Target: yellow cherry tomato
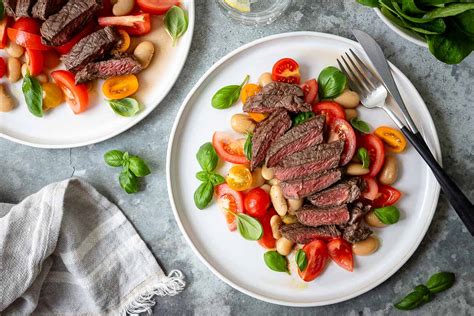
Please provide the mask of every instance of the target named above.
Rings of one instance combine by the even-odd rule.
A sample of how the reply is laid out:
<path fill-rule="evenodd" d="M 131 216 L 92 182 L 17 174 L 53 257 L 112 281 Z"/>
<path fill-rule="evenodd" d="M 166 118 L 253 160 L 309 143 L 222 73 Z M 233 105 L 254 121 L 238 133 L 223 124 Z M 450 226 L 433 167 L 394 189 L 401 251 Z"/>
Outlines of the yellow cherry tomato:
<path fill-rule="evenodd" d="M 120 76 L 110 78 L 105 81 L 102 88 L 103 93 L 107 99 L 121 99 L 129 96 L 135 93 L 138 89 L 139 85 L 138 80 L 136 76 L 132 74 L 128 75 Z"/>
<path fill-rule="evenodd" d="M 46 111 L 55 108 L 65 101 L 64 95 L 62 91 L 56 84 L 49 82 L 42 84 L 43 94 L 43 109 Z"/>
<path fill-rule="evenodd" d="M 234 165 L 229 171 L 227 176 L 226 181 L 230 188 L 236 191 L 244 191 L 250 188 L 252 184 L 252 174 L 249 169 L 242 165 Z"/>
<path fill-rule="evenodd" d="M 248 113 L 249 116 L 256 122 L 260 122 L 266 119 L 269 115 L 268 113 Z"/>
<path fill-rule="evenodd" d="M 398 153 L 402 152 L 406 149 L 407 142 L 403 134 L 399 130 L 389 127 L 385 126 L 381 126 L 374 131 L 375 135 L 382 139 L 385 144 L 387 149 L 391 152 Z"/>
<path fill-rule="evenodd" d="M 129 35 L 126 31 L 122 30 L 118 30 L 118 32 L 120 36 L 120 41 L 118 47 L 117 45 L 117 50 L 120 52 L 126 52 L 130 46 L 131 42 L 130 36 Z"/>
<path fill-rule="evenodd" d="M 245 85 L 244 85 L 241 91 L 240 96 L 242 103 L 245 103 L 248 98 L 258 93 L 261 89 L 261 87 L 255 84 L 250 83 Z"/>

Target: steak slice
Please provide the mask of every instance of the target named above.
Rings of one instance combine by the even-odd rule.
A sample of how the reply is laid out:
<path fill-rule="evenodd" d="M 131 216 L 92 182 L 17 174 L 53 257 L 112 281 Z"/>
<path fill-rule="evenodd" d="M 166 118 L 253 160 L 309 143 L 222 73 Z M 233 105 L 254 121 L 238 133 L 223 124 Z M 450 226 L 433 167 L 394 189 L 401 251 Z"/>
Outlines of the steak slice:
<path fill-rule="evenodd" d="M 360 222 L 364 216 L 364 215 L 370 211 L 372 207 L 369 205 L 365 205 L 360 202 L 358 202 L 351 208 L 350 213 L 350 218 L 348 224 L 351 225 Z"/>
<path fill-rule="evenodd" d="M 89 35 L 80 40 L 72 49 L 69 53 L 61 58 L 65 65 L 66 69 L 75 73 L 94 60 L 101 59 L 113 49 L 120 39 L 120 37 L 113 27 L 108 26 Z"/>
<path fill-rule="evenodd" d="M 66 43 L 83 29 L 92 19 L 96 12 L 102 8 L 102 0 L 69 0 L 56 14 L 52 15 L 42 24 L 41 29 L 42 41 L 46 44 L 52 46 L 60 46 Z"/>
<path fill-rule="evenodd" d="M 294 154 L 284 159 L 280 164 L 281 165 L 274 168 L 276 178 L 283 181 L 305 177 L 322 171 L 335 168 L 339 165 L 340 157 L 344 145 L 343 140 L 328 144 L 322 144 L 315 146 L 313 146 L 303 151 Z"/>
<path fill-rule="evenodd" d="M 291 126 L 291 118 L 285 110 L 278 110 L 270 115 L 270 117 L 263 121 L 258 123 L 255 129 L 252 141 L 252 151 L 251 170 L 253 171 L 265 158 L 268 150 L 273 142 L 281 137 Z"/>
<path fill-rule="evenodd" d="M 304 198 L 322 190 L 327 188 L 341 179 L 342 173 L 341 169 L 333 169 L 302 178 L 292 180 L 285 182 L 281 182 L 280 185 L 283 191 L 285 198 L 296 199 Z"/>
<path fill-rule="evenodd" d="M 338 206 L 343 204 L 350 203 L 354 201 L 360 197 L 361 191 L 359 187 L 359 178 L 351 178 L 323 191 L 319 192 L 312 196 L 308 197 L 309 202 L 318 207 L 323 207 Z"/>
<path fill-rule="evenodd" d="M 343 238 L 347 241 L 351 243 L 355 243 L 367 239 L 372 233 L 368 226 L 364 224 L 365 223 L 359 221 L 359 222 L 344 227 L 343 230 Z"/>
<path fill-rule="evenodd" d="M 266 163 L 267 167 L 273 167 L 279 163 L 283 159 L 289 155 L 303 150 L 313 145 L 321 143 L 323 140 L 323 132 L 325 117 L 323 116 L 315 116 L 307 121 L 291 129 L 287 132 L 277 141 L 274 141 L 268 152 L 266 159 Z"/>
<path fill-rule="evenodd" d="M 131 74 L 135 74 L 141 71 L 142 67 L 140 63 L 132 56 L 124 56 L 126 57 L 121 57 L 87 64 L 86 66 L 76 73 L 75 78 L 76 84 L 78 84 L 97 79 L 107 79 L 113 77 Z"/>
<path fill-rule="evenodd" d="M 299 222 L 305 225 L 310 226 L 316 227 L 324 225 L 329 225 L 333 224 L 338 225 L 347 223 L 350 219 L 350 215 L 348 210 L 347 205 L 336 206 L 329 208 L 320 208 L 310 205 L 304 205 L 300 210 L 296 212 L 296 216 Z"/>
<path fill-rule="evenodd" d="M 44 20 L 45 20 L 50 16 L 56 13 L 66 4 L 67 0 L 38 0 L 34 6 L 33 7 L 32 12 L 32 16 L 39 19 Z"/>
<path fill-rule="evenodd" d="M 15 17 L 15 12 L 17 4 L 17 0 L 3 0 L 3 4 L 4 8 L 5 11 L 8 16 Z"/>
<path fill-rule="evenodd" d="M 273 112 L 278 109 L 281 108 L 285 109 L 291 112 L 307 112 L 311 111 L 311 105 L 304 102 L 304 92 L 298 85 L 279 82 L 271 82 L 263 87 L 262 91 L 261 91 L 255 95 L 248 98 L 243 107 L 244 112 L 269 113 Z"/>
<path fill-rule="evenodd" d="M 16 6 L 15 12 L 15 16 L 16 18 L 25 17 L 29 17 L 31 13 L 31 10 L 33 6 L 36 1 L 34 0 L 18 0 Z"/>
<path fill-rule="evenodd" d="M 282 225 L 280 228 L 280 233 L 287 239 L 299 244 L 306 244 L 316 239 L 327 239 L 340 236 L 341 234 L 335 225 L 331 225 L 315 227 L 311 227 L 303 225 L 299 223 L 294 223 L 296 224 Z"/>

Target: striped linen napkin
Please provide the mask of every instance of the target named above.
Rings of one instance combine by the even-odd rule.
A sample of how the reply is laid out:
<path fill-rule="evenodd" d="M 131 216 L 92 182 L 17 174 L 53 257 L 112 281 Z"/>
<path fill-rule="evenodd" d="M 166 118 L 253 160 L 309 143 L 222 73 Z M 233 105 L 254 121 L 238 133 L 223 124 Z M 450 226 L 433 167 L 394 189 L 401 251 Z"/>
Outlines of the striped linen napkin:
<path fill-rule="evenodd" d="M 111 203 L 91 186 L 82 180 L 75 178 L 50 185 L 16 205 L 0 203 L 0 314 L 5 315 L 15 314 L 104 315 L 151 313 L 151 309 L 155 304 L 155 296 L 176 295 L 185 287 L 182 273 L 174 269 L 169 275 L 165 275 L 150 251 L 118 207 Z"/>

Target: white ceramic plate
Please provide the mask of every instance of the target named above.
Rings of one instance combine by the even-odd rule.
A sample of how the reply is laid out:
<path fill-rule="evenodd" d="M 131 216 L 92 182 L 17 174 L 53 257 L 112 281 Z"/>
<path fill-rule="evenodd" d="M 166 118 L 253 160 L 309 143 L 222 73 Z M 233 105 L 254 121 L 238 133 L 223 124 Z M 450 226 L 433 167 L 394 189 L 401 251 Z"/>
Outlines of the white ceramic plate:
<path fill-rule="evenodd" d="M 133 40 L 132 45 L 146 39 L 152 41 L 155 45 L 155 55 L 149 67 L 138 75 L 140 87 L 136 97 L 144 106 L 143 110 L 137 115 L 131 118 L 120 117 L 111 110 L 101 91 L 102 81 L 95 84 L 95 90 L 90 93 L 91 107 L 86 112 L 75 116 L 66 104 L 48 113 L 42 118 L 37 118 L 28 112 L 21 90 L 21 81 L 13 85 L 9 84 L 5 78 L 1 79 L 19 102 L 14 111 L 6 113 L 0 113 L 0 136 L 13 141 L 27 145 L 44 148 L 67 148 L 83 146 L 103 141 L 124 132 L 145 118 L 165 97 L 176 81 L 186 60 L 192 40 L 195 17 L 194 0 L 186 0 L 181 3 L 189 15 L 189 26 L 187 31 L 174 48 L 163 26 L 163 16 L 152 17 L 152 32 L 147 35 Z M 5 56 L 4 52 L 0 49 L 0 56 Z"/>
<path fill-rule="evenodd" d="M 196 208 L 193 201 L 193 193 L 200 183 L 194 177 L 200 169 L 195 157 L 197 150 L 202 144 L 211 141 L 214 130 L 231 132 L 230 119 L 233 114 L 241 112 L 241 105 L 237 104 L 227 110 L 217 110 L 211 107 L 211 97 L 220 87 L 241 82 L 245 75 L 249 73 L 252 82 L 256 82 L 260 73 L 271 71 L 273 63 L 284 57 L 291 57 L 300 63 L 302 78 L 314 78 L 327 65 L 337 65 L 336 58 L 351 47 L 363 56 L 359 45 L 350 40 L 332 35 L 309 32 L 298 32 L 271 36 L 255 41 L 236 50 L 219 61 L 203 76 L 188 95 L 181 108 L 173 128 L 168 148 L 167 167 L 168 190 L 175 217 L 182 232 L 196 254 L 208 268 L 224 281 L 242 292 L 262 300 L 278 304 L 296 306 L 314 306 L 330 304 L 346 300 L 368 291 L 387 279 L 405 263 L 419 245 L 432 219 L 439 193 L 439 186 L 427 167 L 413 148 L 409 147 L 405 154 L 400 155 L 400 177 L 395 186 L 405 193 L 399 204 L 402 214 L 400 223 L 374 232 L 381 240 L 381 248 L 372 256 L 356 258 L 356 267 L 353 273 L 347 272 L 331 262 L 321 277 L 310 283 L 303 283 L 294 271 L 291 276 L 269 270 L 263 260 L 264 249 L 255 242 L 246 241 L 237 233 L 229 233 L 223 216 L 215 203 L 202 211 Z M 427 142 L 439 157 L 440 151 L 436 131 L 423 100 L 408 79 L 396 68 L 392 66 L 397 84 L 411 112 Z M 374 127 L 382 125 L 393 125 L 383 111 L 359 108 L 361 118 Z M 224 175 L 229 166 L 223 165 L 217 170 Z"/>

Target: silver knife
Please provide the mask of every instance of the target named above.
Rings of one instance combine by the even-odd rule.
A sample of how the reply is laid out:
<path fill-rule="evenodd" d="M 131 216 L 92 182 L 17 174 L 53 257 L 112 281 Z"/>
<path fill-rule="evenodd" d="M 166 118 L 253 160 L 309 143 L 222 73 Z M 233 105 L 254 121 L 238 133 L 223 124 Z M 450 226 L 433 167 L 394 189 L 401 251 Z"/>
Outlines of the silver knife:
<path fill-rule="evenodd" d="M 353 33 L 377 71 L 381 78 L 385 86 L 400 108 L 410 130 L 419 137 L 422 138 L 406 107 L 391 73 L 389 65 L 380 46 L 378 44 L 371 36 L 364 32 L 359 30 L 353 30 Z"/>

